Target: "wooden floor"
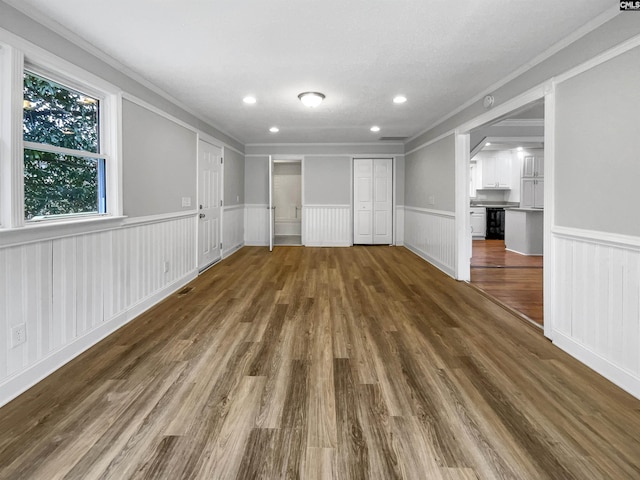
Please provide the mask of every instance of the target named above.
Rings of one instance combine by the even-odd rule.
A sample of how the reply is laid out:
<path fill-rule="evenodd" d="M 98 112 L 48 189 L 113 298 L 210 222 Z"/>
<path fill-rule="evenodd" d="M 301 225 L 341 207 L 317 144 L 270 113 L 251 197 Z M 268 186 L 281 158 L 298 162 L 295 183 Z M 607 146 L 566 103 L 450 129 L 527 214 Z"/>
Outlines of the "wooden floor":
<path fill-rule="evenodd" d="M 506 306 L 515 310 L 538 325 L 543 325 L 543 256 L 526 256 L 505 250 L 504 240 L 474 240 L 472 249 L 473 255 L 471 261 L 471 283 Z"/>
<path fill-rule="evenodd" d="M 454 281 L 403 248 L 383 247 L 324 248 L 277 247 L 271 254 L 265 248 L 247 247 L 209 269 L 183 292 L 170 297 L 0 410 L 0 477 L 4 479 L 278 479 L 282 478 L 341 479 L 640 479 L 640 403 L 553 346 L 538 330 L 514 317 L 467 284 Z"/>

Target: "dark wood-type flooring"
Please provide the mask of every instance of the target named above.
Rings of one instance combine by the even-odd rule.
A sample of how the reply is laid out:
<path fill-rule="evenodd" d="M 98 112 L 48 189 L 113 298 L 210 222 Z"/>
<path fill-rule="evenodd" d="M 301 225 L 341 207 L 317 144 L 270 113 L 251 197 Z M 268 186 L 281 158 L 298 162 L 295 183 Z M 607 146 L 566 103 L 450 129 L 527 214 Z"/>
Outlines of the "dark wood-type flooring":
<path fill-rule="evenodd" d="M 526 256 L 505 250 L 504 240 L 474 240 L 472 248 L 471 271 L 471 283 L 506 306 L 515 310 L 536 324 L 543 325 L 543 256 Z"/>
<path fill-rule="evenodd" d="M 640 479 L 640 403 L 552 345 L 536 328 L 518 319 L 466 283 L 456 282 L 403 248 L 386 247 L 318 248 L 278 247 L 270 254 L 265 248 L 247 247 L 209 269 L 189 286 L 192 290 L 171 296 L 16 399 L 0 410 L 0 477 L 4 479 L 334 479 L 590 479 Z"/>

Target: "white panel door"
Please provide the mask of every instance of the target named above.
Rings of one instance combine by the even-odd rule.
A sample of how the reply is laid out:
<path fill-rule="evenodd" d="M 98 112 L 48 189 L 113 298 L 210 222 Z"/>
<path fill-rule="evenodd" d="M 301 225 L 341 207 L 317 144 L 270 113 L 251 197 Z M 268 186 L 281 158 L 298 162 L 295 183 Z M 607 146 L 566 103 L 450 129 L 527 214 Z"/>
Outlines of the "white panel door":
<path fill-rule="evenodd" d="M 218 147 L 201 140 L 198 149 L 198 176 L 199 180 L 198 197 L 199 211 L 198 242 L 198 266 L 200 271 L 221 258 L 221 229 L 222 171 L 222 149 Z"/>
<path fill-rule="evenodd" d="M 373 159 L 373 165 L 374 179 L 373 183 L 374 187 L 373 192 L 373 244 L 392 244 L 392 238 L 392 159 Z"/>
<path fill-rule="evenodd" d="M 354 244 L 371 244 L 373 241 L 373 219 L 372 215 L 373 209 L 373 161 L 370 159 L 354 159 Z"/>
<path fill-rule="evenodd" d="M 392 159 L 354 159 L 354 244 L 392 244 Z"/>

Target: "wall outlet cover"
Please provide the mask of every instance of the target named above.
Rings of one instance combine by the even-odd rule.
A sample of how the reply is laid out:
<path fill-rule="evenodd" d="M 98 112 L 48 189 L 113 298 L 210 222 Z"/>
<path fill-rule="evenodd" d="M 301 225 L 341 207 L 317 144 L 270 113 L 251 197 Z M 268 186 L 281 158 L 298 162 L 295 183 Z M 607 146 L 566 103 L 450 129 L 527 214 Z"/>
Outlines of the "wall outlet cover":
<path fill-rule="evenodd" d="M 190 207 L 191 205 L 191 197 L 182 197 L 182 207 Z"/>
<path fill-rule="evenodd" d="M 12 327 L 11 332 L 11 347 L 14 348 L 26 342 L 26 325 L 23 323 Z"/>

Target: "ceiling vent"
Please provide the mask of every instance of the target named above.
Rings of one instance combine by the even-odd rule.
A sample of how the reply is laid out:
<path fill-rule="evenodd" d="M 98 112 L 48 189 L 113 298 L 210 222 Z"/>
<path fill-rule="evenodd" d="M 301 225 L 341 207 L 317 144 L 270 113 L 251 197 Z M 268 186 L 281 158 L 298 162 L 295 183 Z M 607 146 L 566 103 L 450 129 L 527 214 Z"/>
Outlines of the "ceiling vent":
<path fill-rule="evenodd" d="M 396 136 L 398 137 L 390 136 L 384 136 L 379 138 L 380 141 L 403 141 L 407 139 L 409 137 L 403 136 L 404 137 Z"/>

